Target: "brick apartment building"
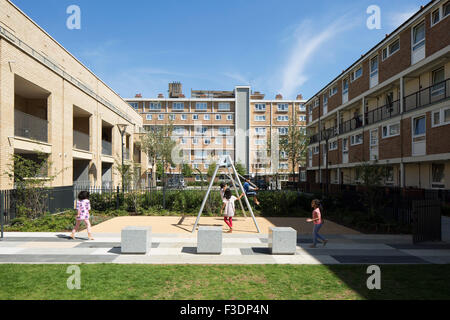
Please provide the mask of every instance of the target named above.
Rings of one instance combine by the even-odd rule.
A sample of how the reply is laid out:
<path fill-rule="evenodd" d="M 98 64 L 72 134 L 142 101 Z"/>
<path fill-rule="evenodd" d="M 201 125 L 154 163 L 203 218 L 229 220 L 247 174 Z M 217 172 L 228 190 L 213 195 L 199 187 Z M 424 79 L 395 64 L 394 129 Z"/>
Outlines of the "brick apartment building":
<path fill-rule="evenodd" d="M 284 100 L 280 94 L 273 100 L 265 100 L 265 95 L 258 92 L 252 92 L 249 86 L 238 86 L 232 91 L 215 91 L 193 90 L 189 99 L 182 92 L 182 83 L 170 83 L 168 98 L 161 94 L 156 98 L 142 98 L 140 94 L 133 98 L 125 99 L 142 115 L 143 119 L 144 130 L 149 130 L 153 127 L 173 123 L 175 140 L 183 151 L 183 162 L 191 166 L 194 170 L 198 169 L 203 174 L 207 173 L 211 163 L 217 161 L 221 155 L 230 155 L 235 162 L 239 162 L 244 165 L 250 175 L 264 177 L 279 174 L 281 180 L 288 180 L 288 176 L 292 171 L 292 166 L 282 153 L 277 163 L 271 160 L 267 152 L 268 140 L 275 141 L 274 133 L 286 134 L 292 118 L 295 114 L 298 127 L 306 128 L 305 100 L 299 95 L 296 100 Z M 179 174 L 181 166 L 177 166 L 172 169 L 170 173 Z M 195 180 L 202 179 L 198 173 Z M 295 173 L 300 172 L 297 167 Z"/>
<path fill-rule="evenodd" d="M 142 172 L 146 171 L 146 161 L 139 149 L 135 147 L 143 125 L 142 117 L 118 95 L 10 1 L 0 0 L 0 189 L 11 189 L 14 183 L 3 173 L 9 170 L 13 155 L 18 154 L 25 158 L 38 160 L 37 152 L 48 154 L 54 171 L 59 173 L 50 186 L 57 187 L 77 184 L 103 186 L 120 183 L 120 176 L 114 173 L 114 163 L 121 161 L 122 138 L 118 125 L 127 125 L 124 140 L 126 144 L 125 160 L 140 163 Z M 42 179 L 48 178 L 48 172 L 43 174 Z"/>
<path fill-rule="evenodd" d="M 339 75 L 307 101 L 307 130 L 310 137 L 310 145 L 307 162 L 307 180 L 312 183 L 355 184 L 361 181 L 359 166 L 363 163 L 376 162 L 386 167 L 385 186 L 411 187 L 429 189 L 450 189 L 450 1 L 442 0 L 429 3 Z"/>

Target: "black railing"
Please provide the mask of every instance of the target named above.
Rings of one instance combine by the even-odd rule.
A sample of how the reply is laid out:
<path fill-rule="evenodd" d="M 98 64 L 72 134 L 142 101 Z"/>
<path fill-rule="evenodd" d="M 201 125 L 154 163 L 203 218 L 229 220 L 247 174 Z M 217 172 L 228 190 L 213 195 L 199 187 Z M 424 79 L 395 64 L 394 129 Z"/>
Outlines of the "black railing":
<path fill-rule="evenodd" d="M 338 128 L 336 127 L 333 127 L 325 129 L 321 132 L 321 139 L 324 140 L 328 140 L 337 136 L 338 134 Z"/>
<path fill-rule="evenodd" d="M 352 131 L 362 127 L 363 125 L 362 116 L 360 115 L 357 116 L 352 119 L 341 123 L 339 132 L 341 133 L 339 134 L 344 134 Z"/>
<path fill-rule="evenodd" d="M 311 136 L 310 136 L 309 140 L 310 138 L 310 144 L 318 143 L 319 141 L 319 133 L 315 134 Z"/>
<path fill-rule="evenodd" d="M 404 98 L 404 112 L 407 112 L 436 103 L 440 102 L 449 98 L 450 96 L 450 78 L 434 85 L 416 92 Z"/>
<path fill-rule="evenodd" d="M 367 112 L 365 116 L 366 125 L 370 125 L 384 120 L 389 119 L 400 114 L 400 100 L 398 100 L 381 107 L 371 111 Z"/>

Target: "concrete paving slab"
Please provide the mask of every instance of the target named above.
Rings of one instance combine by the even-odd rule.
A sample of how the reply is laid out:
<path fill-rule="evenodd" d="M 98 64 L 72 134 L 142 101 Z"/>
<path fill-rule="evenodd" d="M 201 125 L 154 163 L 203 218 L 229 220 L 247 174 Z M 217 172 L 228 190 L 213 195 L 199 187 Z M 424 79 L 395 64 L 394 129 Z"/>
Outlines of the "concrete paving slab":
<path fill-rule="evenodd" d="M 25 263 L 42 264 L 49 263 L 70 264 L 93 263 L 111 263 L 115 258 L 114 256 L 110 256 L 102 255 L 104 256 L 84 255 L 26 255 L 17 254 L 13 255 L 0 255 L 0 263 L 5 263 L 20 264 Z"/>
<path fill-rule="evenodd" d="M 340 263 L 349 264 L 428 264 L 428 262 L 418 257 L 412 256 L 370 256 L 366 255 L 362 256 L 339 256 L 333 255 L 331 256 Z"/>
<path fill-rule="evenodd" d="M 398 251 L 403 252 L 410 255 L 421 257 L 421 258 L 426 257 L 443 257 L 447 256 L 450 257 L 450 250 L 400 250 Z"/>

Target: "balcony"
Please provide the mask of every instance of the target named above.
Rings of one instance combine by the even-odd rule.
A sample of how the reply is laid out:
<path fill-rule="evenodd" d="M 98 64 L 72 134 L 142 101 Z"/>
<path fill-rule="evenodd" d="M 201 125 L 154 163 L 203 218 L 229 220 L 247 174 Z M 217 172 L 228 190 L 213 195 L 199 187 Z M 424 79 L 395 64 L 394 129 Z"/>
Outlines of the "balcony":
<path fill-rule="evenodd" d="M 359 115 L 358 116 L 350 120 L 341 123 L 340 130 L 339 134 L 344 134 L 352 131 L 362 127 L 363 125 L 362 117 L 363 116 Z"/>
<path fill-rule="evenodd" d="M 76 149 L 86 151 L 90 151 L 90 138 L 88 134 L 78 131 L 74 130 L 73 133 L 73 148 Z"/>
<path fill-rule="evenodd" d="M 112 156 L 112 143 L 108 141 L 102 140 L 102 155 L 111 156 Z"/>
<path fill-rule="evenodd" d="M 404 112 L 408 112 L 436 103 L 438 103 L 447 99 L 450 97 L 450 78 L 434 85 L 407 96 L 404 99 Z"/>
<path fill-rule="evenodd" d="M 331 127 L 327 129 L 324 129 L 321 133 L 321 139 L 324 140 L 328 140 L 333 138 L 337 136 L 338 134 L 338 128 L 336 127 Z"/>
<path fill-rule="evenodd" d="M 319 133 L 315 134 L 311 136 L 310 136 L 309 140 L 310 138 L 310 144 L 318 143 L 319 141 Z"/>
<path fill-rule="evenodd" d="M 366 125 L 370 125 L 384 120 L 389 119 L 400 114 L 400 100 L 398 100 L 391 103 L 376 109 L 369 112 L 365 114 Z"/>
<path fill-rule="evenodd" d="M 14 124 L 15 136 L 48 143 L 48 121 L 43 119 L 20 111 L 16 109 L 14 112 Z"/>

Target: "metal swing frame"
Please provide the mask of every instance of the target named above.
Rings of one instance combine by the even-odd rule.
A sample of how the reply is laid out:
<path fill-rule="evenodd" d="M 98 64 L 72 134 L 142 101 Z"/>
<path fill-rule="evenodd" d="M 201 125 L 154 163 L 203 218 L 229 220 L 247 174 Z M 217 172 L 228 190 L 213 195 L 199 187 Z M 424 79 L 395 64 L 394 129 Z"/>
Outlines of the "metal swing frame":
<path fill-rule="evenodd" d="M 261 232 L 255 217 L 253 211 L 243 187 L 242 183 L 239 177 L 240 177 L 236 169 L 230 156 L 226 155 L 221 158 L 212 178 L 206 194 L 204 198 L 192 231 L 192 233 L 195 233 L 201 216 L 214 184 L 215 179 L 218 173 L 221 168 L 226 168 L 231 179 L 234 190 L 238 193 L 236 186 L 235 181 L 237 181 L 240 188 L 244 193 L 244 198 L 255 225 L 258 233 L 262 233 Z M 245 216 L 245 212 L 241 201 L 241 207 Z M 237 178 L 233 180 L 232 174 Z M 230 175 L 230 168 L 232 169 L 232 173 Z"/>

